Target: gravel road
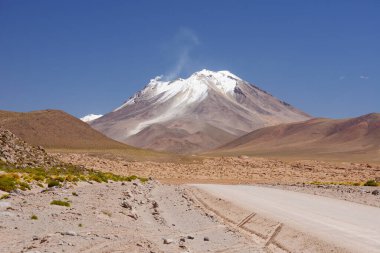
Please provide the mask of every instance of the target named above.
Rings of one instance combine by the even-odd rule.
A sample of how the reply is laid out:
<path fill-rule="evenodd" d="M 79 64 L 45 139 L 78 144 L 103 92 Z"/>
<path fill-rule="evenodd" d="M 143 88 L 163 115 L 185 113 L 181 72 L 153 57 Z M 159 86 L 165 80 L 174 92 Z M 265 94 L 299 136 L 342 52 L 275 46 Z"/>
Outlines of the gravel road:
<path fill-rule="evenodd" d="M 199 184 L 193 186 L 217 197 L 221 198 L 241 207 L 266 216 L 283 224 L 308 234 L 318 237 L 322 240 L 347 249 L 354 252 L 379 252 L 380 248 L 380 208 L 359 204 L 341 200 L 308 194 L 264 187 L 243 185 L 223 185 Z"/>

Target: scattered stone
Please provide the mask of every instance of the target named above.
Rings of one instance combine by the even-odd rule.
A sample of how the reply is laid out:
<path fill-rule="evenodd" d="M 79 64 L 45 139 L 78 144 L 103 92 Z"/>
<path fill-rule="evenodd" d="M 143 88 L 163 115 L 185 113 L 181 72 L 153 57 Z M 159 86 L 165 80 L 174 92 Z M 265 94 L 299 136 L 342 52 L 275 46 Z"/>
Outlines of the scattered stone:
<path fill-rule="evenodd" d="M 158 203 L 154 200 L 153 199 L 152 204 L 153 208 L 158 208 Z"/>
<path fill-rule="evenodd" d="M 65 231 L 67 232 L 62 232 L 61 235 L 76 236 L 77 236 L 77 233 L 73 231 Z"/>
<path fill-rule="evenodd" d="M 375 196 L 380 194 L 380 191 L 378 190 L 374 190 L 373 192 L 372 190 L 372 195 L 376 195 Z"/>
<path fill-rule="evenodd" d="M 31 167 L 48 167 L 57 166 L 61 164 L 59 160 L 47 154 L 47 152 L 41 147 L 34 147 L 28 144 L 24 141 L 20 139 L 10 131 L 0 128 L 0 158 L 1 162 L 16 165 L 14 166 L 22 168 Z"/>
<path fill-rule="evenodd" d="M 126 215 L 136 220 L 138 219 L 138 215 L 136 210 L 134 209 L 132 209 L 129 214 Z"/>
<path fill-rule="evenodd" d="M 205 236 L 204 239 L 204 241 L 209 241 L 209 237 Z"/>
<path fill-rule="evenodd" d="M 189 235 L 188 234 L 187 239 L 193 240 L 194 238 L 194 236 Z"/>
<path fill-rule="evenodd" d="M 163 239 L 164 241 L 163 240 L 164 244 L 170 244 L 174 242 L 174 240 L 173 239 L 165 238 Z"/>
<path fill-rule="evenodd" d="M 182 248 L 186 248 L 185 243 L 184 241 L 179 241 L 179 247 Z"/>
<path fill-rule="evenodd" d="M 132 210 L 132 205 L 127 201 L 129 200 L 123 199 L 122 203 L 121 201 L 121 206 L 128 209 Z"/>

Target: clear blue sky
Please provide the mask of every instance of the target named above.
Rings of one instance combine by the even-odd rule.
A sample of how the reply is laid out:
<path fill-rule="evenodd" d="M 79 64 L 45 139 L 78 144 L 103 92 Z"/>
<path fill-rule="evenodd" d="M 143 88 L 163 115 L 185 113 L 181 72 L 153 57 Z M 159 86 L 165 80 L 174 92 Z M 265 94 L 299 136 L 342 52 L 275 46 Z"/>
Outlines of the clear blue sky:
<path fill-rule="evenodd" d="M 51 108 L 60 109 L 77 116 L 93 113 L 105 113 L 114 109 L 147 84 L 150 79 L 158 75 L 186 77 L 193 72 L 205 68 L 212 70 L 229 70 L 244 79 L 253 83 L 277 97 L 315 116 L 333 117 L 337 118 L 355 116 L 372 112 L 380 112 L 380 0 L 300 0 L 194 1 L 178 1 L 172 0 L 150 1 L 44 0 L 0 0 L 0 110 L 25 111 Z"/>

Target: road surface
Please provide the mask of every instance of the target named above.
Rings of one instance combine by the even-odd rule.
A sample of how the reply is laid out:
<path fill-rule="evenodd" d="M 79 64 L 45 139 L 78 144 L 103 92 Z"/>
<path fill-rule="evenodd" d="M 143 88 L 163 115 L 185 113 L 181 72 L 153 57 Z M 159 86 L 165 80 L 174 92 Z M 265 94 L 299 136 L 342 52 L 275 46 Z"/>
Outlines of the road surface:
<path fill-rule="evenodd" d="M 363 205 L 341 200 L 324 197 L 302 193 L 264 187 L 243 185 L 223 185 L 199 184 L 194 186 L 213 195 L 231 202 L 236 205 L 271 218 L 277 221 L 306 233 L 317 237 L 323 240 L 349 249 L 355 252 L 380 252 L 380 208 Z"/>

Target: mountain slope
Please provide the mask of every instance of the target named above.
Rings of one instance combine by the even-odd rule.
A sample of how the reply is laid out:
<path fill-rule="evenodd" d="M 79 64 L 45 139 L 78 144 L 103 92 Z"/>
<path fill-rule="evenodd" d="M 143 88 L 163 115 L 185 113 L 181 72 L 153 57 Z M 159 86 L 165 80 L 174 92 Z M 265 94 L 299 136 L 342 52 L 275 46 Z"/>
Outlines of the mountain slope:
<path fill-rule="evenodd" d="M 305 158 L 325 158 L 338 159 L 342 158 L 345 160 L 356 159 L 363 160 L 380 161 L 380 114 L 374 113 L 355 118 L 338 120 L 317 118 L 302 122 L 285 124 L 259 129 L 243 136 L 211 152 L 215 154 L 231 155 L 242 154 L 272 156 L 283 156 Z"/>
<path fill-rule="evenodd" d="M 89 123 L 96 129 L 112 138 L 135 146 L 160 150 L 168 150 L 181 153 L 201 151 L 218 146 L 253 130 L 263 127 L 282 123 L 306 120 L 310 116 L 279 100 L 257 87 L 252 85 L 227 71 L 212 72 L 206 69 L 195 73 L 186 79 L 179 79 L 172 81 L 163 81 L 158 77 L 154 79 L 141 91 L 137 93 L 119 108 Z M 151 130 L 158 129 L 158 133 Z"/>
<path fill-rule="evenodd" d="M 85 149 L 94 149 L 99 148 L 103 149 L 112 148 L 131 148 L 126 145 L 110 139 L 102 134 L 93 129 L 86 123 L 62 111 L 54 110 L 45 110 L 41 111 L 34 111 L 25 113 L 5 111 L 0 111 L 0 126 L 11 131 L 20 138 L 33 145 L 38 146 L 40 145 L 47 148 L 62 148 Z"/>

